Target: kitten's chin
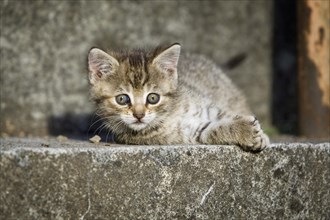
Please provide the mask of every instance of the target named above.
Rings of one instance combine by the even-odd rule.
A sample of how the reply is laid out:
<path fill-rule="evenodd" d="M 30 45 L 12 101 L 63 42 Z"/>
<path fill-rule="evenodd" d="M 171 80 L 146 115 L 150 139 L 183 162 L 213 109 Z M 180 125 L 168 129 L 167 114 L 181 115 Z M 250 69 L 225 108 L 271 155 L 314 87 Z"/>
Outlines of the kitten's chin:
<path fill-rule="evenodd" d="M 145 123 L 131 123 L 133 124 L 129 124 L 128 127 L 132 129 L 132 130 L 139 131 L 147 127 L 147 124 Z"/>

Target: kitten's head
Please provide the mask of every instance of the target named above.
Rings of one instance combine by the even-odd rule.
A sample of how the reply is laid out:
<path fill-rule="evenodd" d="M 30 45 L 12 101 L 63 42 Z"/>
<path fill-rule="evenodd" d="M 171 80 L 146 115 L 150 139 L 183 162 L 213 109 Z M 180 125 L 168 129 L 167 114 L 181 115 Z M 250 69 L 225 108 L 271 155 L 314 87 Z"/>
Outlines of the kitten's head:
<path fill-rule="evenodd" d="M 91 87 L 91 96 L 97 104 L 98 110 L 105 119 L 108 126 L 114 131 L 125 129 L 129 129 L 139 131 L 148 128 L 155 128 L 163 122 L 171 111 L 177 106 L 177 87 L 178 83 L 177 66 L 180 53 L 180 44 L 174 44 L 164 49 L 158 48 L 152 51 L 148 52 L 141 50 L 137 50 L 125 52 L 112 52 L 108 53 L 96 48 L 91 49 L 88 56 L 89 80 Z"/>

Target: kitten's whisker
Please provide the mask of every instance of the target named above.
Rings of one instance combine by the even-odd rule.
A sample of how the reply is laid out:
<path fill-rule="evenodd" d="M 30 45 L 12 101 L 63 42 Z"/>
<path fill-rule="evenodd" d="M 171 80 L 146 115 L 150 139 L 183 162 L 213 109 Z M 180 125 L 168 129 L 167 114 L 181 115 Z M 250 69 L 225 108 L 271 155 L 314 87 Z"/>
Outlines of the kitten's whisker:
<path fill-rule="evenodd" d="M 108 117 L 104 117 L 102 118 L 101 118 L 94 123 L 94 124 L 99 121 L 102 121 L 103 120 L 102 124 L 94 131 L 94 135 L 95 135 L 97 131 L 101 128 L 104 129 L 102 128 L 106 123 L 106 119 L 110 119 Z"/>
<path fill-rule="evenodd" d="M 106 119 L 109 121 L 111 121 L 111 117 L 102 118 L 104 119 L 103 125 L 102 123 L 102 127 L 101 125 L 98 129 L 102 128 L 101 129 L 99 132 L 100 134 L 104 128 L 105 128 L 109 129 L 109 125 L 110 127 L 109 123 L 107 123 Z"/>
<path fill-rule="evenodd" d="M 101 134 L 103 129 L 108 126 L 107 125 L 106 123 L 102 123 L 102 125 L 101 125 L 95 130 L 94 134 L 96 134 L 97 131 L 97 134 Z"/>
<path fill-rule="evenodd" d="M 108 132 L 106 136 L 106 142 L 108 142 L 108 137 L 110 133 L 111 135 L 114 130 L 118 130 L 116 129 L 123 124 L 125 123 L 122 121 L 118 121 L 116 122 L 111 126 L 109 124 L 105 124 L 104 128 L 106 127 L 108 130 Z"/>
<path fill-rule="evenodd" d="M 100 118 L 94 122 L 89 126 L 88 132 L 89 134 L 90 129 L 98 122 L 102 120 L 104 120 L 104 118 Z M 95 133 L 95 132 L 94 131 L 94 133 Z"/>
<path fill-rule="evenodd" d="M 105 119 L 107 117 L 104 117 L 104 116 L 106 112 L 105 110 L 99 110 L 101 109 L 97 110 L 93 113 L 93 116 L 91 120 L 92 124 L 89 127 L 88 132 L 87 130 L 87 135 L 88 135 L 92 127 L 98 122 Z M 99 117 L 96 121 L 93 120 L 96 118 Z M 95 131 L 94 134 L 96 133 Z"/>
<path fill-rule="evenodd" d="M 95 123 L 92 123 L 95 118 L 96 116 L 96 111 L 95 113 L 94 111 L 93 116 L 90 122 L 91 123 L 93 124 L 90 125 L 87 131 L 87 137 L 88 139 L 89 135 L 90 130 L 94 124 Z"/>
<path fill-rule="evenodd" d="M 108 141 L 108 135 L 109 135 L 111 131 L 112 130 L 108 129 L 108 132 L 106 136 L 106 144 Z"/>
<path fill-rule="evenodd" d="M 115 122 L 112 126 L 111 128 L 109 125 L 109 129 L 113 131 L 117 130 L 119 127 L 125 124 L 123 121 L 119 121 Z"/>

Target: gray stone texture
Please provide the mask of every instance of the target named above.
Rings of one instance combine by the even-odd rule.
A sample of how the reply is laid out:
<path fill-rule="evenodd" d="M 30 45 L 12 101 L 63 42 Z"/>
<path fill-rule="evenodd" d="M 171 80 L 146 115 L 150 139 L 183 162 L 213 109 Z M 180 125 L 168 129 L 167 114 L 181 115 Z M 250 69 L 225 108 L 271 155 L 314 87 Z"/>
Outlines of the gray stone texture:
<path fill-rule="evenodd" d="M 247 153 L 235 146 L 131 146 L 109 145 L 103 143 L 95 144 L 67 140 L 62 142 L 51 139 L 1 139 L 0 150 L 0 193 L 0 219 L 330 219 L 330 193 L 330 143 L 316 144 L 275 144 L 258 154 Z"/>
<path fill-rule="evenodd" d="M 73 122 L 77 130 L 86 130 L 88 123 L 83 116 L 92 112 L 93 108 L 88 99 L 86 60 L 87 53 L 92 46 L 104 48 L 116 48 L 149 47 L 164 43 L 181 42 L 184 52 L 190 51 L 196 53 L 203 54 L 213 60 L 219 65 L 229 63 L 234 66 L 235 60 L 240 64 L 226 72 L 245 93 L 252 108 L 264 124 L 268 124 L 270 120 L 269 107 L 270 109 L 271 57 L 272 1 L 82 1 L 2 0 L 0 4 L 1 10 L 1 34 L 0 39 L 1 61 L 0 65 L 1 77 L 1 132 L 11 135 L 47 135 L 54 120 L 66 116 L 79 118 Z"/>

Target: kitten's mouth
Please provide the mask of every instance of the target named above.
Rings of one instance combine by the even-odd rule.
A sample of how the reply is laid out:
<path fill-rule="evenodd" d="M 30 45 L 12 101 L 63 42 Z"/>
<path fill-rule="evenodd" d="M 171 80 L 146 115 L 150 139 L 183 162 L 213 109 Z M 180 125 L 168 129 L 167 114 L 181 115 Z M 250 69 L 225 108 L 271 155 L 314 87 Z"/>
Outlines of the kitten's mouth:
<path fill-rule="evenodd" d="M 140 130 L 144 129 L 147 125 L 148 124 L 138 120 L 129 125 L 130 128 L 137 131 Z"/>
<path fill-rule="evenodd" d="M 140 125 L 145 124 L 145 123 L 141 121 L 137 121 L 131 124 L 137 125 Z"/>

